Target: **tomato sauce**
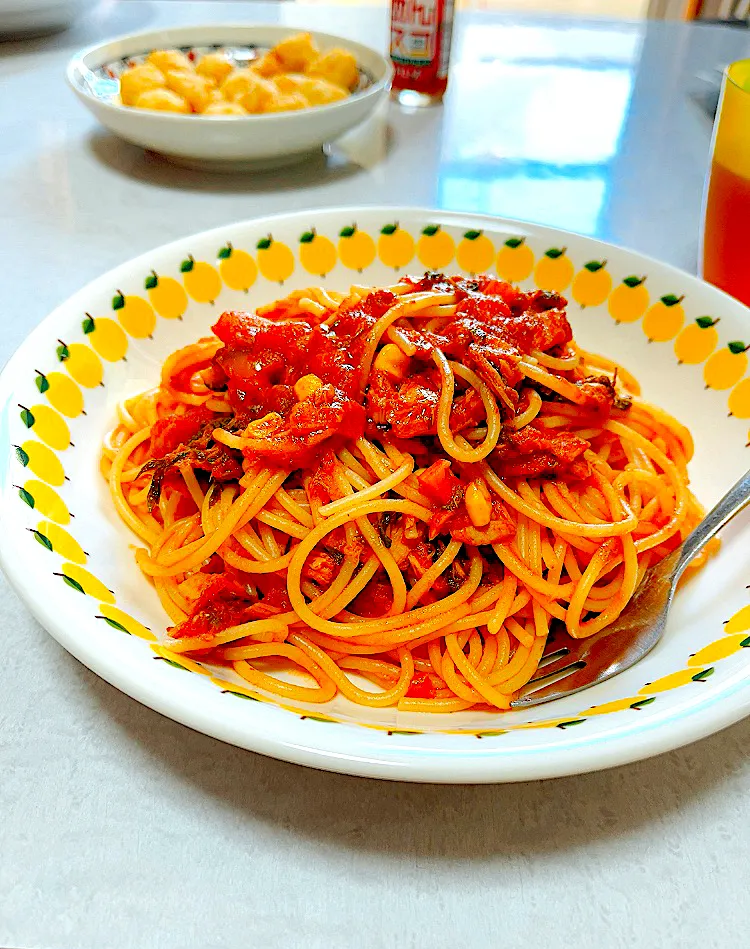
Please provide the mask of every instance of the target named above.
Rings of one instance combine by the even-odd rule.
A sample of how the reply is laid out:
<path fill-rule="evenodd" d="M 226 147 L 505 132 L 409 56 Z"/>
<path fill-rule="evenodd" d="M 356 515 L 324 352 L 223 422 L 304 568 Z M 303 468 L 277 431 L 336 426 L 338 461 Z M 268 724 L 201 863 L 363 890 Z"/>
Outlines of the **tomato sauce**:
<path fill-rule="evenodd" d="M 419 489 L 433 507 L 427 525 L 410 518 L 374 525 L 399 566 L 415 581 L 436 561 L 449 537 L 477 548 L 509 540 L 516 530 L 502 502 L 493 496 L 487 522 L 479 528 L 471 521 L 464 498 L 476 474 L 474 467 L 446 459 L 437 439 L 437 410 L 443 381 L 432 356 L 436 350 L 473 370 L 494 395 L 506 423 L 529 405 L 531 383 L 518 366 L 539 350 L 556 357 L 569 356 L 572 333 L 565 311 L 567 301 L 558 294 L 541 291 L 526 293 L 494 277 L 452 278 L 429 272 L 420 278 L 402 278 L 412 290 L 452 293 L 456 300 L 455 314 L 431 332 L 419 325 L 400 327 L 415 349 L 404 377 L 375 362 L 365 375 L 364 364 L 374 325 L 399 299 L 384 289 L 340 309 L 331 325 L 316 317 L 292 318 L 287 307 L 261 315 L 237 311 L 224 312 L 213 329 L 223 345 L 200 373 L 220 398 L 228 399 L 233 415 L 216 413 L 201 407 L 188 407 L 183 414 L 158 421 L 152 429 L 150 459 L 142 471 L 153 471 L 148 503 L 156 503 L 162 486 L 180 484 L 179 465 L 186 464 L 220 482 L 239 480 L 248 461 L 289 470 L 293 487 L 303 486 L 312 502 L 324 504 L 338 497 L 336 451 L 363 436 L 391 443 L 416 457 Z M 187 620 L 172 631 L 173 636 L 209 636 L 228 626 L 266 617 L 290 609 L 283 570 L 279 575 L 247 574 L 206 564 L 207 584 Z M 564 472 L 583 479 L 590 474 L 584 456 L 591 443 L 571 433 L 548 429 L 536 419 L 518 431 L 506 424 L 488 462 L 500 477 L 548 477 Z M 337 528 L 306 561 L 303 578 L 325 590 L 338 574 L 343 559 L 365 543 L 359 532 Z M 577 388 L 579 409 L 601 423 L 617 400 L 611 381 L 573 369 L 553 372 Z M 449 423 L 454 435 L 483 424 L 487 413 L 478 391 L 457 379 Z M 386 615 L 392 606 L 392 585 L 383 577 L 376 575 L 349 607 L 355 614 L 368 618 Z M 454 564 L 421 598 L 428 603 L 462 583 L 459 564 Z M 413 679 L 408 696 L 430 698 L 436 693 L 430 676 L 419 674 Z M 242 451 L 213 437 L 217 427 L 241 438 Z M 194 369 L 173 379 L 176 386 L 189 390 Z M 195 503 L 180 489 L 180 511 Z M 542 399 L 556 398 L 554 392 L 538 386 Z"/>

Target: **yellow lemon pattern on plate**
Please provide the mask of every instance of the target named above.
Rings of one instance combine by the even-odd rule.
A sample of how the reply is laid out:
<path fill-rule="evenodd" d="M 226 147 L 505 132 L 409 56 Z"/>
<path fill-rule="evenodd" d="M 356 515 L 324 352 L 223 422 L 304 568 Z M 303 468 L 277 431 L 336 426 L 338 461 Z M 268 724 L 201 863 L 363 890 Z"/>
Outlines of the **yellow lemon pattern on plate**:
<path fill-rule="evenodd" d="M 150 304 L 159 316 L 166 319 L 181 319 L 186 311 L 189 301 L 184 287 L 176 279 L 159 275 L 154 271 L 144 280 L 144 288 L 148 293 Z"/>
<path fill-rule="evenodd" d="M 38 391 L 45 396 L 53 407 L 62 414 L 70 418 L 76 417 L 82 413 L 84 408 L 83 394 L 76 384 L 70 377 L 59 372 L 51 372 L 46 375 L 38 371 L 35 381 Z"/>
<path fill-rule="evenodd" d="M 470 230 L 465 233 L 456 250 L 456 257 L 459 268 L 473 275 L 487 271 L 491 266 L 495 257 L 495 249 L 491 240 L 480 230 Z"/>
<path fill-rule="evenodd" d="M 688 666 L 701 666 L 714 663 L 730 656 L 750 646 L 750 637 L 745 633 L 730 636 L 726 636 L 704 647 L 688 659 Z"/>
<path fill-rule="evenodd" d="M 218 677 L 212 676 L 210 681 L 219 688 L 224 693 L 255 701 L 263 701 L 264 697 L 260 694 L 254 692 L 250 689 L 243 686 Z"/>
<path fill-rule="evenodd" d="M 600 305 L 608 298 L 612 285 L 612 279 L 606 268 L 606 261 L 588 261 L 584 266 L 574 277 L 571 289 L 572 298 L 583 308 Z"/>
<path fill-rule="evenodd" d="M 185 290 L 197 303 L 209 303 L 213 304 L 220 294 L 222 287 L 221 279 L 218 272 L 212 265 L 205 261 L 196 261 L 190 254 L 187 259 L 183 260 L 180 266 Z"/>
<path fill-rule="evenodd" d="M 668 294 L 663 296 L 648 309 L 643 319 L 642 328 L 650 342 L 665 342 L 674 338 L 683 326 L 685 319 L 685 313 L 681 302 L 683 298 L 672 294 Z"/>
<path fill-rule="evenodd" d="M 210 673 L 198 663 L 191 659 L 181 654 L 172 651 L 165 647 L 158 644 L 153 644 L 151 648 L 158 658 L 179 669 L 204 675 L 210 676 Z"/>
<path fill-rule="evenodd" d="M 570 727 L 581 724 L 586 720 L 582 718 L 560 718 L 527 723 L 515 727 L 526 730 L 532 730 L 555 727 L 565 730 Z"/>
<path fill-rule="evenodd" d="M 256 245 L 257 253 L 257 265 L 262 275 L 268 280 L 282 284 L 294 273 L 295 264 L 294 255 L 287 245 L 275 240 L 270 233 L 268 236 L 259 240 Z"/>
<path fill-rule="evenodd" d="M 70 586 L 78 591 L 103 602 L 112 604 L 116 601 L 114 594 L 105 585 L 86 569 L 78 564 L 67 562 L 62 565 L 61 571 L 55 575 L 60 576 Z"/>
<path fill-rule="evenodd" d="M 733 387 L 747 371 L 748 363 L 747 351 L 750 347 L 746 346 L 743 341 L 730 341 L 727 345 L 713 354 L 705 364 L 703 372 L 704 381 L 706 388 L 725 390 Z"/>
<path fill-rule="evenodd" d="M 19 446 L 15 446 L 16 455 L 20 463 L 31 471 L 36 476 L 50 485 L 57 487 L 61 486 L 65 480 L 65 473 L 62 465 L 56 454 L 49 448 L 40 442 L 32 440 L 28 440 Z"/>
<path fill-rule="evenodd" d="M 121 326 L 113 320 L 106 318 L 94 318 L 88 313 L 82 323 L 83 334 L 88 337 L 88 341 L 101 358 L 109 362 L 115 362 L 125 359 L 128 346 L 128 338 Z"/>
<path fill-rule="evenodd" d="M 53 488 L 38 480 L 29 480 L 22 487 L 18 487 L 19 497 L 30 507 L 40 512 L 44 517 L 63 525 L 68 525 L 71 516 L 65 504 Z"/>
<path fill-rule="evenodd" d="M 750 630 L 750 605 L 747 605 L 734 614 L 725 625 L 724 630 L 725 634 L 733 634 Z"/>
<path fill-rule="evenodd" d="M 693 668 L 684 669 L 670 674 L 660 678 L 654 682 L 648 683 L 640 690 L 640 694 L 650 694 L 668 691 L 691 682 L 704 682 L 714 671 L 713 667 L 709 667 L 697 671 Z"/>
<path fill-rule="evenodd" d="M 496 270 L 499 277 L 507 282 L 519 283 L 527 279 L 533 271 L 535 260 L 533 252 L 523 237 L 511 237 L 506 240 L 498 253 L 496 263 Z"/>
<path fill-rule="evenodd" d="M 257 279 L 258 270 L 255 260 L 248 252 L 234 247 L 230 242 L 218 250 L 219 270 L 222 280 L 230 289 L 247 292 Z"/>
<path fill-rule="evenodd" d="M 638 710 L 656 701 L 653 697 L 632 696 L 625 698 L 616 700 L 586 709 L 582 714 L 588 717 L 606 714 L 629 709 Z"/>
<path fill-rule="evenodd" d="M 674 343 L 674 351 L 679 363 L 693 365 L 702 363 L 709 357 L 718 344 L 718 332 L 715 327 L 719 320 L 708 316 L 701 316 L 681 330 Z"/>
<path fill-rule="evenodd" d="M 94 388 L 103 384 L 103 367 L 100 359 L 90 347 L 80 343 L 67 344 L 60 340 L 56 351 L 57 357 L 77 383 L 85 388 Z"/>
<path fill-rule="evenodd" d="M 39 404 L 28 408 L 20 406 L 20 416 L 23 423 L 28 429 L 32 429 L 37 436 L 51 448 L 58 451 L 66 450 L 71 443 L 69 428 L 64 419 L 56 412 L 46 405 Z"/>
<path fill-rule="evenodd" d="M 566 252 L 567 248 L 549 248 L 537 263 L 534 274 L 535 281 L 539 289 L 555 292 L 562 292 L 567 288 L 573 278 L 574 268 L 572 263 Z"/>
<path fill-rule="evenodd" d="M 112 300 L 112 308 L 117 314 L 120 323 L 127 334 L 137 339 L 148 338 L 152 336 L 156 323 L 156 315 L 150 303 L 138 295 L 126 295 L 118 291 Z"/>
<path fill-rule="evenodd" d="M 108 603 L 99 603 L 99 615 L 95 618 L 104 620 L 109 626 L 120 631 L 148 641 L 154 641 L 156 637 L 150 629 L 119 608 Z"/>
<path fill-rule="evenodd" d="M 403 268 L 413 259 L 415 252 L 415 243 L 411 235 L 396 223 L 387 224 L 381 229 L 377 247 L 378 256 L 383 264 L 396 270 Z"/>
<path fill-rule="evenodd" d="M 318 234 L 313 227 L 311 230 L 305 232 L 300 236 L 299 257 L 302 267 L 309 273 L 324 278 L 335 266 L 337 262 L 336 248 L 331 240 L 325 236 Z"/>
<path fill-rule="evenodd" d="M 355 224 L 342 228 L 339 234 L 338 251 L 340 262 L 347 268 L 361 272 L 372 264 L 376 256 L 376 246 L 369 234 L 358 229 Z"/>
<path fill-rule="evenodd" d="M 80 564 L 85 564 L 88 556 L 77 541 L 63 528 L 51 521 L 41 521 L 37 526 L 35 533 L 38 541 L 65 560 Z"/>
<path fill-rule="evenodd" d="M 455 254 L 455 244 L 453 238 L 438 225 L 427 225 L 422 231 L 417 243 L 416 251 L 418 259 L 428 270 L 439 271 L 447 267 L 453 259 Z"/>
<path fill-rule="evenodd" d="M 642 317 L 649 305 L 650 296 L 645 284 L 646 277 L 639 277 L 632 275 L 625 278 L 612 292 L 609 298 L 608 305 L 609 313 L 617 323 L 626 323 L 635 322 Z"/>
<path fill-rule="evenodd" d="M 750 418 L 750 377 L 746 377 L 737 384 L 732 390 L 729 397 L 728 405 L 730 414 L 741 419 L 746 419 Z"/>

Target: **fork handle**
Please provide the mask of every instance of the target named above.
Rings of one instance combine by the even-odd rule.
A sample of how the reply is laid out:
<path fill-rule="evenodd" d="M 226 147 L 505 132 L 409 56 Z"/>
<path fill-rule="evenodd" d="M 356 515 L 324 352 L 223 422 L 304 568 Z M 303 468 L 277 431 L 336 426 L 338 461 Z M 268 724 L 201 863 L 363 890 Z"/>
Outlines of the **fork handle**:
<path fill-rule="evenodd" d="M 750 471 L 748 471 L 724 496 L 705 517 L 683 542 L 680 555 L 675 568 L 675 579 L 680 575 L 691 560 L 700 552 L 707 542 L 717 534 L 730 520 L 750 503 Z"/>

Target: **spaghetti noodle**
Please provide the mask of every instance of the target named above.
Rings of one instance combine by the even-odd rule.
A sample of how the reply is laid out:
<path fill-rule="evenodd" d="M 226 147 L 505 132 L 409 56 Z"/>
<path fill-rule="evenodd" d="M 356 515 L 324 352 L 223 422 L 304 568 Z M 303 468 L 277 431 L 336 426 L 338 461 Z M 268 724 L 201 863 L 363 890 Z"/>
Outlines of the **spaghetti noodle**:
<path fill-rule="evenodd" d="M 337 693 L 364 706 L 447 712 L 481 706 L 503 710 L 536 670 L 553 623 L 563 623 L 572 637 L 586 637 L 606 627 L 623 611 L 647 568 L 674 549 L 703 516 L 689 488 L 686 467 L 694 449 L 688 430 L 661 410 L 640 401 L 637 381 L 613 362 L 577 348 L 559 294 L 521 291 L 490 277 L 467 279 L 427 273 L 380 290 L 354 286 L 347 296 L 318 288 L 297 292 L 255 313 L 224 312 L 210 336 L 173 354 L 164 364 L 160 386 L 125 402 L 104 447 L 103 466 L 118 514 L 146 545 L 135 555 L 172 621 L 170 649 L 233 668 L 241 678 L 272 694 L 311 703 L 329 702 Z"/>

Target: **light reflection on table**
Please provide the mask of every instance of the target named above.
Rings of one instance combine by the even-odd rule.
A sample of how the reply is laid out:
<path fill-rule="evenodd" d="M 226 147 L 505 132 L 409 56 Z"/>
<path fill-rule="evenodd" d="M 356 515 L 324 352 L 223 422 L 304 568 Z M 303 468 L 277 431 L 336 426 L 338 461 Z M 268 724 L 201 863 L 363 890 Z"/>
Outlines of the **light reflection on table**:
<path fill-rule="evenodd" d="M 458 36 L 451 90 L 446 102 L 439 170 L 438 199 L 443 208 L 501 214 L 595 235 L 611 183 L 614 158 L 629 109 L 644 27 L 640 24 L 601 25 L 593 29 L 571 28 L 559 23 L 556 28 L 469 23 Z"/>

